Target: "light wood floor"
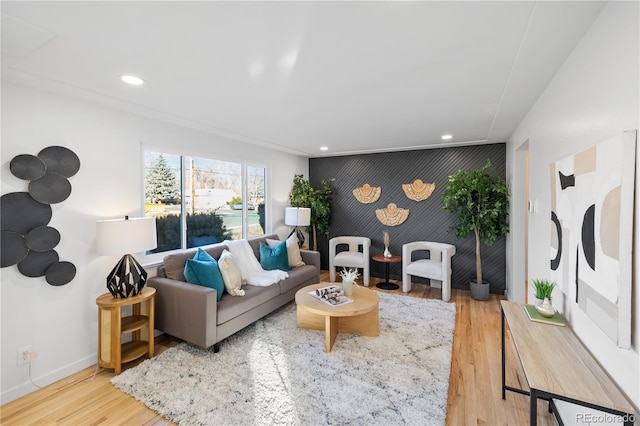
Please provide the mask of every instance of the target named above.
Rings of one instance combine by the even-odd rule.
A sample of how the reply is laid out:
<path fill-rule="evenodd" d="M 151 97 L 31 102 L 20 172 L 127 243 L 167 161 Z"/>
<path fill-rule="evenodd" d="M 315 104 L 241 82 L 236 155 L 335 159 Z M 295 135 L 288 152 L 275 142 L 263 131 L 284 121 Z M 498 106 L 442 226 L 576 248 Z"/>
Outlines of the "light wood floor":
<path fill-rule="evenodd" d="M 501 296 L 492 295 L 488 301 L 482 302 L 472 300 L 468 291 L 453 289 L 451 302 L 455 303 L 457 311 L 447 409 L 446 425 L 525 425 L 529 422 L 528 396 L 507 392 L 507 400 L 501 400 L 500 305 Z M 111 385 L 112 370 L 101 370 L 93 377 L 97 369 L 93 366 L 19 399 L 0 407 L 0 424 L 5 425 L 168 425 L 172 424 L 159 416 L 131 397 L 121 392 Z M 507 384 L 526 389 L 526 383 L 507 332 Z M 414 284 L 409 297 L 441 298 L 441 291 L 421 284 Z M 544 402 L 539 402 L 538 413 L 538 425 L 555 425 Z M 179 340 L 161 336 L 157 341 L 156 354 L 178 344 Z M 321 280 L 328 281 L 328 272 L 324 271 L 321 276 Z M 135 362 L 122 366 L 129 369 Z M 389 292 L 402 294 L 401 289 Z"/>

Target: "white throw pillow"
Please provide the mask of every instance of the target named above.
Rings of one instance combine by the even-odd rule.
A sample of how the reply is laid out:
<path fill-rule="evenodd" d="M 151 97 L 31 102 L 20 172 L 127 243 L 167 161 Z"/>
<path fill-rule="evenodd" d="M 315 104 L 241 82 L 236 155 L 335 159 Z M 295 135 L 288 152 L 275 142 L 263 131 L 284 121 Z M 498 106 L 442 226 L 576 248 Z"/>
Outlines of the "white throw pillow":
<path fill-rule="evenodd" d="M 231 252 L 225 249 L 218 260 L 218 264 L 224 283 L 226 291 L 233 296 L 244 296 L 245 292 L 241 288 L 242 283 L 239 269 Z"/>
<path fill-rule="evenodd" d="M 304 266 L 305 264 L 300 253 L 299 244 L 296 234 L 294 233 L 286 240 L 286 244 L 288 257 L 289 266 L 293 268 L 294 267 Z M 270 248 L 274 248 L 278 244 L 282 242 L 279 240 L 266 239 L 267 244 Z"/>

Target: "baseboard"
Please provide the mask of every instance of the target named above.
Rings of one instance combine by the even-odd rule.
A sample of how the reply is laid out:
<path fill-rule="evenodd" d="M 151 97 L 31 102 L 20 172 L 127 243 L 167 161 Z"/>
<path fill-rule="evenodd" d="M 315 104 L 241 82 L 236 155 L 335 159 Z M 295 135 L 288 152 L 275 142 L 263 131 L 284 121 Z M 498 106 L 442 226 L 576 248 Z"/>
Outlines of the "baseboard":
<path fill-rule="evenodd" d="M 32 380 L 40 387 L 47 386 L 93 365 L 97 365 L 97 352 L 82 359 L 69 364 L 58 369 L 37 377 L 32 377 Z M 4 391 L 0 395 L 0 404 L 3 405 L 38 390 L 38 387 L 32 384 L 28 376 L 28 367 L 24 366 L 26 380 L 23 384 Z"/>

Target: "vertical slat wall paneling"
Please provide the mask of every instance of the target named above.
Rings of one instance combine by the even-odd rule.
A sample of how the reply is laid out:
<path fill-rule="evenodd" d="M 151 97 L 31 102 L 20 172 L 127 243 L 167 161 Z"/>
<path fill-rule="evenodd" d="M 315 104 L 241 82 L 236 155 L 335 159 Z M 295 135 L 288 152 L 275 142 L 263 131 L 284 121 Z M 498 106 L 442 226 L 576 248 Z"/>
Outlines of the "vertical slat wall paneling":
<path fill-rule="evenodd" d="M 388 231 L 390 236 L 390 252 L 401 256 L 403 243 L 422 240 L 455 244 L 457 251 L 452 263 L 452 284 L 454 288 L 469 289 L 469 279 L 475 278 L 475 244 L 473 234 L 462 240 L 456 240 L 454 232 L 446 232 L 455 220 L 454 214 L 442 211 L 442 195 L 449 176 L 459 169 L 469 170 L 483 166 L 487 160 L 491 160 L 497 174 L 505 176 L 506 150 L 505 143 L 464 147 L 446 148 L 319 158 L 310 158 L 309 163 L 310 181 L 315 188 L 322 179 L 336 178 L 332 186 L 333 206 L 329 237 L 347 235 L 367 236 L 372 239 L 371 255 L 384 252 L 383 231 Z M 491 283 L 491 293 L 503 294 L 505 289 L 505 239 L 501 238 L 492 247 L 482 246 L 483 278 Z M 386 207 L 390 203 L 395 203 L 398 207 L 410 210 L 408 220 L 397 226 L 385 226 L 377 219 L 375 211 Z M 411 183 L 416 179 L 436 184 L 435 192 L 427 199 L 419 202 L 408 199 L 403 191 L 402 184 Z M 362 204 L 353 196 L 353 190 L 367 183 L 382 189 L 380 197 L 375 203 Z M 323 269 L 328 269 L 328 237 L 318 236 L 318 245 Z M 375 277 L 384 277 L 384 265 L 371 260 L 371 274 Z M 392 279 L 401 279 L 401 264 L 391 264 L 390 275 Z M 413 282 L 427 282 L 414 276 Z"/>

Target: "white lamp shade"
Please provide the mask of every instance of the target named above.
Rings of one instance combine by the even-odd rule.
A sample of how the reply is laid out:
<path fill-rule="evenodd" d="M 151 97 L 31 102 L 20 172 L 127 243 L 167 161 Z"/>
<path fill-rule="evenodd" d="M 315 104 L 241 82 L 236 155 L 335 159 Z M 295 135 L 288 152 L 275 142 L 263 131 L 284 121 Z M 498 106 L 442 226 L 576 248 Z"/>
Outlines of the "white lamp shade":
<path fill-rule="evenodd" d="M 151 217 L 147 218 L 127 218 L 111 220 L 103 220 L 97 221 L 97 232 L 96 237 L 98 254 L 103 255 L 119 255 L 143 252 L 157 247 L 156 222 L 155 218 Z"/>
<path fill-rule="evenodd" d="M 311 219 L 311 208 L 291 207 L 287 207 L 285 211 L 285 225 L 292 226 L 309 226 Z"/>

